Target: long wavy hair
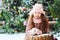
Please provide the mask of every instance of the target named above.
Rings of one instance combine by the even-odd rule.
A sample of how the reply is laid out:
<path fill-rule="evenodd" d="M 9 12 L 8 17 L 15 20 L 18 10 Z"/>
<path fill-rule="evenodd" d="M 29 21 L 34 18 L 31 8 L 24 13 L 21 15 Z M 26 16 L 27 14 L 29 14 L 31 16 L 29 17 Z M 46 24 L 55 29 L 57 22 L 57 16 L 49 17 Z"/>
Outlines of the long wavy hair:
<path fill-rule="evenodd" d="M 43 32 L 47 32 L 49 30 L 49 26 L 48 19 L 44 14 L 41 14 L 41 18 L 42 24 L 41 22 L 42 26 L 42 30 Z M 33 14 L 29 16 L 28 19 L 28 25 L 29 29 L 35 28 L 34 27 L 33 23 L 34 25 L 33 20 Z M 40 25 L 39 27 L 41 27 Z"/>

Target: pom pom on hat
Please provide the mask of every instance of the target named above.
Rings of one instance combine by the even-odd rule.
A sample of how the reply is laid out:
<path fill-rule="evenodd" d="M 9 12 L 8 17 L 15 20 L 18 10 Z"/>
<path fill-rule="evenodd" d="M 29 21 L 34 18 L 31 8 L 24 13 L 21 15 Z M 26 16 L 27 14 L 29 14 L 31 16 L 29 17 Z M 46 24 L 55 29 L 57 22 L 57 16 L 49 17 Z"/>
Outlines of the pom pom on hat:
<path fill-rule="evenodd" d="M 45 11 L 43 9 L 43 5 L 41 4 L 35 4 L 29 14 L 30 15 L 34 13 L 35 12 L 39 12 L 45 14 Z"/>

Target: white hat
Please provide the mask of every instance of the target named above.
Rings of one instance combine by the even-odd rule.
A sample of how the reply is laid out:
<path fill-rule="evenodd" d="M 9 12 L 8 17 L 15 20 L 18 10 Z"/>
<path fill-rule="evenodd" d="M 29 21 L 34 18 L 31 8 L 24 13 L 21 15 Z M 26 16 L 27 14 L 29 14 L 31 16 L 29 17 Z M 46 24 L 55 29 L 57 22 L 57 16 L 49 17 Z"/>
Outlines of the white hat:
<path fill-rule="evenodd" d="M 34 13 L 35 12 L 40 12 L 44 14 L 45 14 L 45 11 L 43 9 L 43 5 L 41 4 L 35 4 L 29 14 L 30 15 Z"/>

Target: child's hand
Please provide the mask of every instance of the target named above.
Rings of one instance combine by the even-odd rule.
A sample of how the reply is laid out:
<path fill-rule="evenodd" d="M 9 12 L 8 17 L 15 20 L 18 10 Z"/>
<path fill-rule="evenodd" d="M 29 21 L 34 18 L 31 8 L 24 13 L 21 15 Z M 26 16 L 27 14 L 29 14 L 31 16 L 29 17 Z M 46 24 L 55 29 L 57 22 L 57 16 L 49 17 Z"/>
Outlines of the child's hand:
<path fill-rule="evenodd" d="M 42 34 L 42 30 L 41 32 L 40 30 L 36 28 L 32 28 L 30 31 L 30 34 L 34 35 L 35 34 L 40 35 L 38 34 Z"/>
<path fill-rule="evenodd" d="M 42 34 L 42 30 L 41 32 L 39 29 L 35 29 L 35 34 Z"/>

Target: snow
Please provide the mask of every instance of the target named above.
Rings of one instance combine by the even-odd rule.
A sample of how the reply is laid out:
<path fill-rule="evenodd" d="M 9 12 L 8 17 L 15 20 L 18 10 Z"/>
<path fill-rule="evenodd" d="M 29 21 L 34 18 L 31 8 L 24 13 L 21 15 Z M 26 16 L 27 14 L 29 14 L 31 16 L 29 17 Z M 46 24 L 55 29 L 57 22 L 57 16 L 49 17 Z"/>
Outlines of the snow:
<path fill-rule="evenodd" d="M 18 34 L 0 34 L 0 39 L 3 40 L 24 40 L 25 34 L 26 33 L 20 33 Z"/>
<path fill-rule="evenodd" d="M 54 34 L 54 37 L 58 39 L 59 40 L 60 40 L 60 33 L 56 33 L 58 34 Z"/>
<path fill-rule="evenodd" d="M 18 33 L 16 34 L 0 34 L 0 39 L 3 40 L 24 40 L 25 36 L 25 33 Z M 56 36 L 59 34 L 54 35 L 54 37 L 58 38 L 58 40 L 60 39 L 60 36 Z"/>

